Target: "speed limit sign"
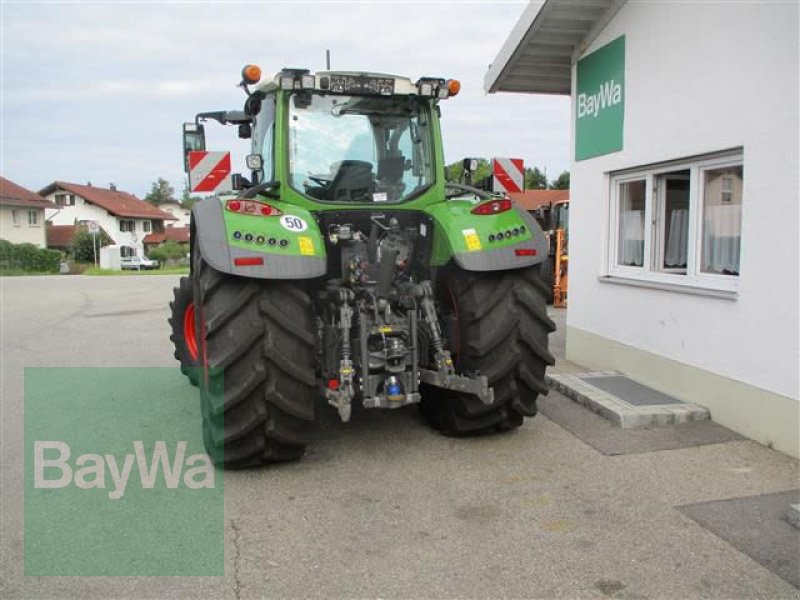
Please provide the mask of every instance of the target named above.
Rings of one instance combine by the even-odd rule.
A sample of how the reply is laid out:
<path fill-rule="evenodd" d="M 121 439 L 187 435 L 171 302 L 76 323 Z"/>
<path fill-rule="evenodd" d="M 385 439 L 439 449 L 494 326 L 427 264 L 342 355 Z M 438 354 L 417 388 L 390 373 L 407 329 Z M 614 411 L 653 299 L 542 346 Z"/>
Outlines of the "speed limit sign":
<path fill-rule="evenodd" d="M 97 222 L 95 221 L 89 221 L 88 224 L 88 229 L 92 234 L 96 234 L 99 230 L 99 226 Z"/>

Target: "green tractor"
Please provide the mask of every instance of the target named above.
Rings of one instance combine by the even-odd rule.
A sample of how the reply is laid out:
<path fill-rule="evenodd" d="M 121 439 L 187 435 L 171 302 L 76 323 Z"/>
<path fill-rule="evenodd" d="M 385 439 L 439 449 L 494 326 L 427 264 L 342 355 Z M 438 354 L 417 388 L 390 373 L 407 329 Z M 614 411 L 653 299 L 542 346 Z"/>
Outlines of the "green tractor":
<path fill-rule="evenodd" d="M 556 328 L 546 313 L 547 286 L 541 281 L 539 263 L 548 257 L 548 242 L 534 218 L 507 199 L 446 181 L 440 126 L 440 102 L 459 93 L 458 81 L 432 78 L 411 79 L 383 74 L 286 69 L 259 85 L 260 69 L 249 64 L 243 71 L 244 110 L 202 113 L 183 127 L 187 166 L 193 150 L 205 150 L 204 120 L 235 125 L 252 146 L 246 161 L 251 177 L 233 176 L 238 195 L 210 197 L 194 205 L 191 223 L 191 275 L 181 281 L 172 304 L 172 339 L 183 371 L 200 390 L 204 439 L 208 453 L 225 468 L 243 468 L 302 457 L 320 398 L 328 402 L 346 423 L 354 405 L 370 409 L 397 408 L 415 403 L 434 428 L 449 436 L 513 430 L 536 413 L 537 395 L 546 394 L 545 369 L 555 361 L 548 349 L 548 334 Z"/>

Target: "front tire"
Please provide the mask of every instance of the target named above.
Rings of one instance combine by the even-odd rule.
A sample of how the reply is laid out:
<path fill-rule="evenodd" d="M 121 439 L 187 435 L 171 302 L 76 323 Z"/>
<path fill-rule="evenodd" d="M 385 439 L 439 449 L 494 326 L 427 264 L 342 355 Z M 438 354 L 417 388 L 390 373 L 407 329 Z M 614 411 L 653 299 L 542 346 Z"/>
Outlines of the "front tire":
<path fill-rule="evenodd" d="M 545 311 L 547 288 L 540 278 L 539 265 L 523 269 L 491 272 L 470 272 L 454 267 L 448 269 L 440 279 L 438 294 L 444 318 L 454 320 L 449 342 L 457 371 L 463 373 L 478 372 L 487 377 L 490 386 L 494 387 L 494 402 L 487 406 L 475 396 L 449 392 L 433 394 L 423 399 L 421 409 L 433 426 L 448 435 L 478 434 L 515 429 L 523 424 L 524 417 L 532 417 L 537 413 L 536 399 L 539 394 L 547 394 L 548 387 L 544 379 L 546 366 L 556 363 L 548 348 L 548 336 L 556 327 Z"/>
<path fill-rule="evenodd" d="M 194 299 L 198 311 L 197 326 L 203 372 L 200 383 L 204 439 L 207 450 L 216 463 L 227 468 L 245 468 L 302 457 L 314 417 L 316 396 L 315 361 L 315 341 L 309 296 L 301 284 L 293 281 L 258 280 L 222 274 L 197 257 L 193 268 Z"/>

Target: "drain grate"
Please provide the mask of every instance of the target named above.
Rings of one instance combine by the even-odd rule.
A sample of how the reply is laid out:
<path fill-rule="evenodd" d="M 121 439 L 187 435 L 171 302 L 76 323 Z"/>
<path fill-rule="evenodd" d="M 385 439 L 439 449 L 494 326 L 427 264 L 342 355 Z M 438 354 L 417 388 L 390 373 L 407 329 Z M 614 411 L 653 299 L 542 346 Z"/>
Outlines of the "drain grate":
<path fill-rule="evenodd" d="M 686 404 L 678 399 L 643 385 L 624 376 L 616 375 L 612 376 L 585 376 L 580 378 L 585 382 L 610 394 L 623 401 L 635 406 L 671 405 Z"/>

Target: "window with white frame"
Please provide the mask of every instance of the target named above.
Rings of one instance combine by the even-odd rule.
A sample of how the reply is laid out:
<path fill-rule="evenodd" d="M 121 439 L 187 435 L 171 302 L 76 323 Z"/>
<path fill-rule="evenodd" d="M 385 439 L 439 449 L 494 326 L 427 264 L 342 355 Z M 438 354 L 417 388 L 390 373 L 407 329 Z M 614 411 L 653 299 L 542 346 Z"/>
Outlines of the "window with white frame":
<path fill-rule="evenodd" d="M 70 194 L 62 193 L 55 195 L 55 199 L 56 205 L 62 207 L 75 205 L 75 194 Z"/>
<path fill-rule="evenodd" d="M 135 232 L 135 220 L 129 220 L 121 219 L 119 222 L 119 227 L 121 232 Z"/>
<path fill-rule="evenodd" d="M 22 226 L 21 225 L 21 219 L 20 212 L 22 211 L 16 210 L 12 210 L 12 220 L 13 226 L 18 227 Z"/>
<path fill-rule="evenodd" d="M 151 221 L 147 220 L 142 222 L 142 224 L 143 232 L 147 233 L 151 232 Z"/>
<path fill-rule="evenodd" d="M 29 226 L 39 226 L 40 224 L 39 211 L 34 209 L 28 211 L 28 220 Z"/>
<path fill-rule="evenodd" d="M 609 276 L 629 279 L 723 290 L 735 291 L 740 270 L 741 231 L 743 196 L 743 161 L 741 151 L 737 151 L 666 163 L 611 174 L 609 250 Z"/>

